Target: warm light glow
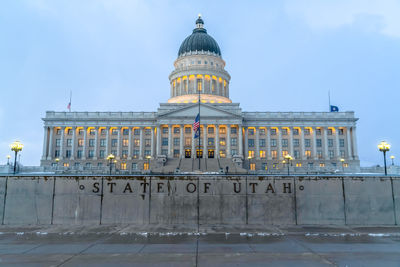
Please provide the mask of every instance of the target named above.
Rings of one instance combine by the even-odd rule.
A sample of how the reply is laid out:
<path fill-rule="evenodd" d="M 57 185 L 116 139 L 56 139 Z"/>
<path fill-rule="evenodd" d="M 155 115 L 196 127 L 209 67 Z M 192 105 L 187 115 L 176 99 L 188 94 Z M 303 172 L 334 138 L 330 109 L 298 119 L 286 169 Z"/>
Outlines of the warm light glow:
<path fill-rule="evenodd" d="M 378 149 L 383 152 L 385 152 L 389 151 L 391 146 L 387 142 L 383 141 L 378 145 Z"/>
<path fill-rule="evenodd" d="M 9 155 L 7 155 L 7 159 L 10 159 L 12 157 Z"/>
<path fill-rule="evenodd" d="M 116 157 L 112 154 L 109 154 L 107 157 L 107 160 L 112 160 Z"/>
<path fill-rule="evenodd" d="M 342 162 L 346 161 L 342 158 L 339 160 Z"/>
<path fill-rule="evenodd" d="M 24 145 L 18 141 L 16 141 L 11 144 L 10 145 L 11 150 L 17 152 L 21 151 L 23 149 Z"/>
<path fill-rule="evenodd" d="M 54 160 L 58 163 L 60 160 L 61 159 L 57 158 Z"/>
<path fill-rule="evenodd" d="M 392 159 L 395 159 L 395 156 L 393 155 L 389 157 Z"/>
<path fill-rule="evenodd" d="M 290 154 L 289 155 L 288 153 L 285 157 L 285 159 L 289 161 L 294 159 L 293 158 Z"/>

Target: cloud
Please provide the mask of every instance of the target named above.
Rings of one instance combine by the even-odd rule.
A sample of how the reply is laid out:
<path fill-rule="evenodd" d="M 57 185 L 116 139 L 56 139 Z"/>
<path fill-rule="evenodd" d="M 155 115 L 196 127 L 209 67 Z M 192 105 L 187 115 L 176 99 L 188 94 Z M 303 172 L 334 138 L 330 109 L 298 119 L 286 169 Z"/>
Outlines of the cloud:
<path fill-rule="evenodd" d="M 400 1 L 396 0 L 329 0 L 325 1 L 315 0 L 310 0 L 306 1 L 300 0 L 287 0 L 285 4 L 285 11 L 289 16 L 298 18 L 304 20 L 313 30 L 319 30 L 332 29 L 349 26 L 357 26 L 367 31 L 373 31 L 391 37 L 400 38 Z"/>

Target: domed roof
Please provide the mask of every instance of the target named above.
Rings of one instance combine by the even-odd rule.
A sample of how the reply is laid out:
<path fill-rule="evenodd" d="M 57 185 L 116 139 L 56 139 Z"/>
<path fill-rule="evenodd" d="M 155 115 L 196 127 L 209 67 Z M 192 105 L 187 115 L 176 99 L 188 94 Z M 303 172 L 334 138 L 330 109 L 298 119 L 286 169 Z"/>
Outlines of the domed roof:
<path fill-rule="evenodd" d="M 221 52 L 219 47 L 216 41 L 209 35 L 207 33 L 206 29 L 202 28 L 204 23 L 200 15 L 196 22 L 196 27 L 193 31 L 193 33 L 184 40 L 181 45 L 178 53 L 178 57 L 185 53 L 199 51 L 209 52 L 217 54 L 219 56 L 221 56 Z"/>

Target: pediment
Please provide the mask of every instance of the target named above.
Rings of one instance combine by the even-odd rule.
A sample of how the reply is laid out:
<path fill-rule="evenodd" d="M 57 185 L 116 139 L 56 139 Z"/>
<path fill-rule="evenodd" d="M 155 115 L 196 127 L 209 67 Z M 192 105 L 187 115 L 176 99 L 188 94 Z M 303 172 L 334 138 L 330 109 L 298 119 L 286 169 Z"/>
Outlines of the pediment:
<path fill-rule="evenodd" d="M 203 119 L 229 119 L 227 118 L 237 119 L 241 118 L 241 116 L 218 107 L 211 106 L 206 104 L 200 104 L 200 114 Z M 166 119 L 173 118 L 195 118 L 199 112 L 199 108 L 198 104 L 194 104 L 189 106 L 181 108 L 158 115 L 158 118 Z"/>

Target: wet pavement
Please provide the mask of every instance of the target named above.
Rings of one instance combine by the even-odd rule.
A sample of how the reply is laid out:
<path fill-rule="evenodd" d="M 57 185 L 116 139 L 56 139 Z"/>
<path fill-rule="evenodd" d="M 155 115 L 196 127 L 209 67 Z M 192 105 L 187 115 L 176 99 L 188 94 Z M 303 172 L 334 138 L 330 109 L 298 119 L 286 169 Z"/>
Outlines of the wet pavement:
<path fill-rule="evenodd" d="M 0 266 L 161 266 L 286 266 L 290 265 L 299 266 L 400 266 L 400 227 L 307 227 L 303 226 L 281 227 L 265 227 L 239 228 L 225 227 L 200 229 L 200 232 L 191 232 L 179 228 L 163 229 L 157 232 L 153 229 L 127 225 L 128 226 L 68 227 L 47 226 L 37 227 L 0 227 Z"/>

